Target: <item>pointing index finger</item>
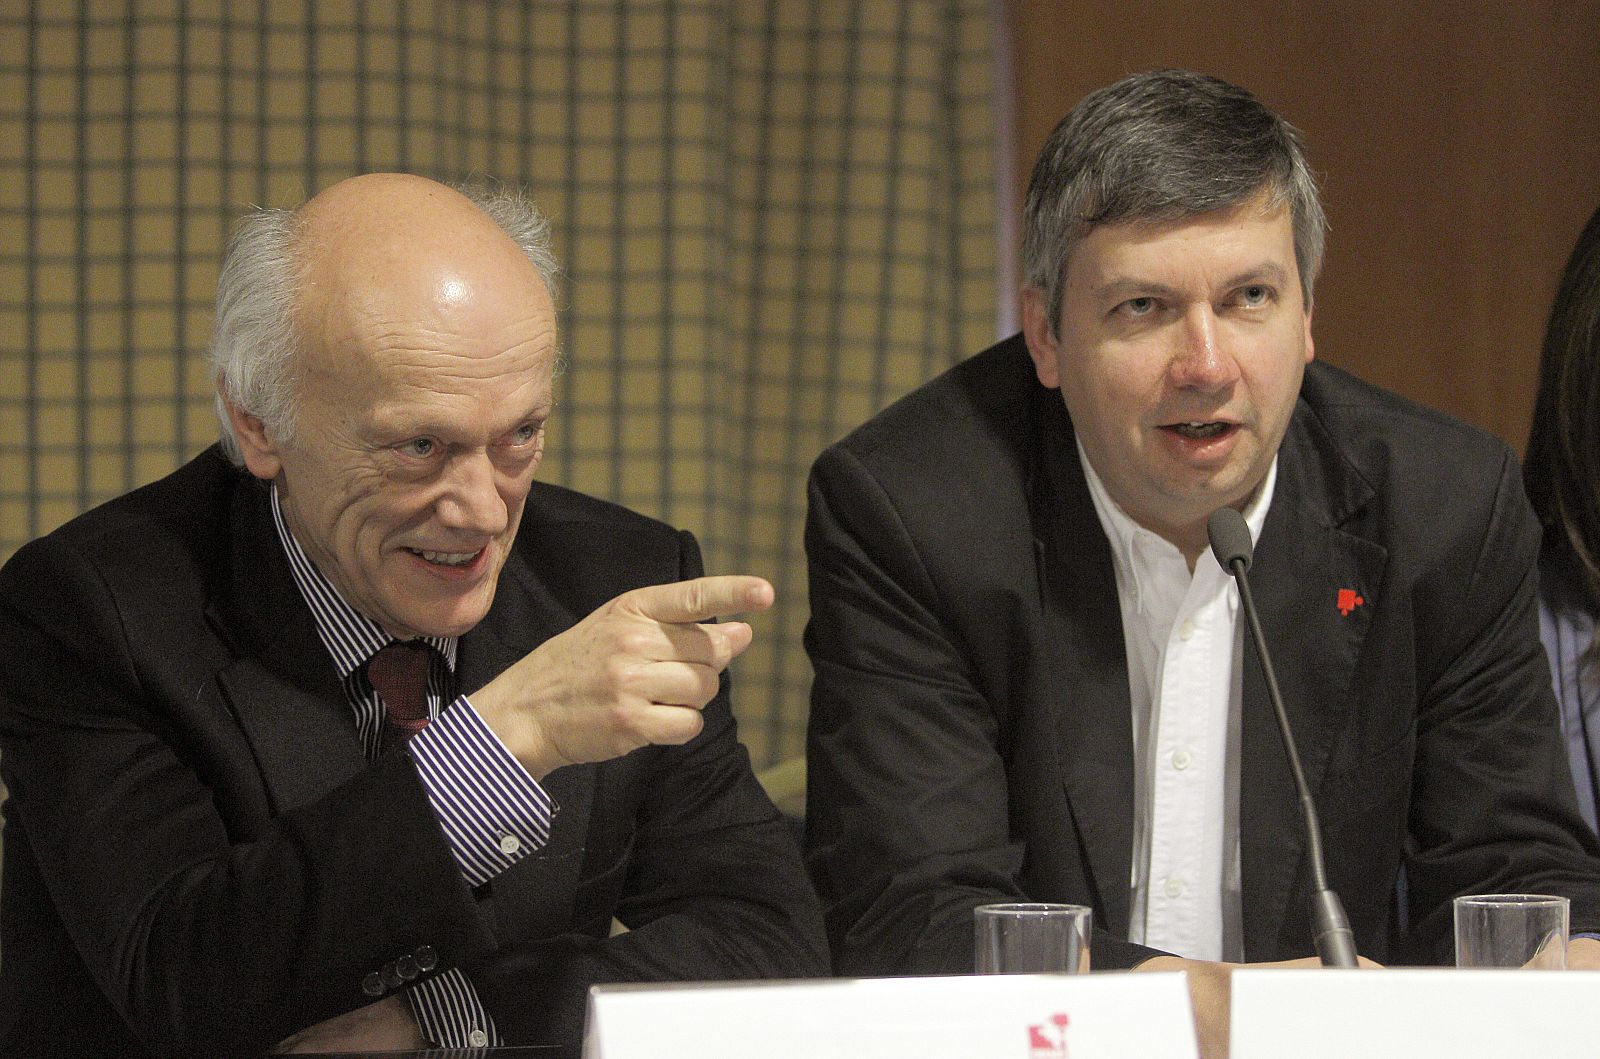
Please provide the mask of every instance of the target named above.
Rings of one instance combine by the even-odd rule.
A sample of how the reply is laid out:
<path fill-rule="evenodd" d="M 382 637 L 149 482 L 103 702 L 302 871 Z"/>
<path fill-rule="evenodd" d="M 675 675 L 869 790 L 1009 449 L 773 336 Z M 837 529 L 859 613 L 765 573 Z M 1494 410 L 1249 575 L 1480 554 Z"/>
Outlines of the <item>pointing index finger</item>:
<path fill-rule="evenodd" d="M 667 584 L 643 587 L 627 593 L 623 598 L 628 607 L 643 616 L 659 622 L 674 623 L 698 622 L 722 615 L 765 610 L 773 604 L 774 590 L 765 579 L 748 575 L 716 575 Z"/>

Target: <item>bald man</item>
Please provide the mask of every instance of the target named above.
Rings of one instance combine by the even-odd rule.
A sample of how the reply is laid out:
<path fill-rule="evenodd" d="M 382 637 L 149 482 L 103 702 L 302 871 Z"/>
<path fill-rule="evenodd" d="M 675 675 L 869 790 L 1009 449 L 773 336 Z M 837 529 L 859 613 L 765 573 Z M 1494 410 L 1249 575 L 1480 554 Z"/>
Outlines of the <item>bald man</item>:
<path fill-rule="evenodd" d="M 213 352 L 223 441 L 167 478 L 93 511 L 20 550 L 0 574 L 0 764 L 8 787 L 0 916 L 0 1054 L 68 1056 L 211 1056 L 579 1041 L 588 985 L 609 981 L 811 976 L 827 971 L 819 917 L 796 853 L 737 741 L 721 672 L 752 640 L 748 624 L 704 620 L 770 606 L 772 588 L 758 577 L 703 577 L 693 537 L 611 505 L 535 481 L 552 406 L 557 339 L 546 225 L 518 194 L 376 174 L 339 183 L 295 211 L 258 211 L 240 228 L 221 271 Z"/>

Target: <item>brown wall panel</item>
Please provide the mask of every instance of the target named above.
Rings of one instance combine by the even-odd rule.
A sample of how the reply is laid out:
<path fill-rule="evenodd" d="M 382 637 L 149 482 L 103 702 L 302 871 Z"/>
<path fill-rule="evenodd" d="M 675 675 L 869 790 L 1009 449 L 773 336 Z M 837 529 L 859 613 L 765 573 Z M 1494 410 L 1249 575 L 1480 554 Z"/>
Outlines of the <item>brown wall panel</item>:
<path fill-rule="evenodd" d="M 1322 176 L 1331 231 L 1324 275 L 1318 286 L 1315 331 L 1318 355 L 1367 379 L 1494 431 L 1520 449 L 1528 426 L 1542 329 L 1560 268 L 1585 220 L 1600 202 L 1600 3 L 1537 3 L 1437 0 L 1402 5 L 1364 0 L 1335 4 L 1286 5 L 1255 0 L 1202 4 L 1168 0 L 1132 5 L 1093 5 L 1052 0 L 1010 0 L 1015 59 L 1019 183 L 1025 184 L 1033 159 L 1055 122 L 1084 94 L 1129 72 L 1163 66 L 1192 67 L 1246 86 L 1305 132 L 1313 165 Z"/>

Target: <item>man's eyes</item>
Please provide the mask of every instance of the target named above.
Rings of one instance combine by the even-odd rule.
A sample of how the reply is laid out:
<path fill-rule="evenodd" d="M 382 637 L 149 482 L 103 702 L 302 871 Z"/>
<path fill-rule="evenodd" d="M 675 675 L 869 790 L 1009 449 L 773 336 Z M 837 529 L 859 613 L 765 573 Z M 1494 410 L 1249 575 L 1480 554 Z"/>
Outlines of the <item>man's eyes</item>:
<path fill-rule="evenodd" d="M 1231 303 L 1244 308 L 1261 308 L 1271 303 L 1276 297 L 1276 290 L 1268 284 L 1250 284 L 1237 289 L 1230 298 Z M 1155 296 L 1141 296 L 1122 301 L 1113 308 L 1112 314 L 1131 320 L 1148 318 L 1162 309 L 1162 302 Z"/>
<path fill-rule="evenodd" d="M 425 461 L 444 452 L 444 445 L 437 439 L 426 436 L 420 436 L 401 442 L 394 446 L 394 451 L 411 460 Z M 534 422 L 521 425 L 505 436 L 500 444 L 513 449 L 525 448 L 538 443 L 543 436 L 543 423 Z"/>
<path fill-rule="evenodd" d="M 525 445 L 538 439 L 543 429 L 542 424 L 530 423 L 519 426 L 510 436 L 510 444 L 517 446 Z"/>

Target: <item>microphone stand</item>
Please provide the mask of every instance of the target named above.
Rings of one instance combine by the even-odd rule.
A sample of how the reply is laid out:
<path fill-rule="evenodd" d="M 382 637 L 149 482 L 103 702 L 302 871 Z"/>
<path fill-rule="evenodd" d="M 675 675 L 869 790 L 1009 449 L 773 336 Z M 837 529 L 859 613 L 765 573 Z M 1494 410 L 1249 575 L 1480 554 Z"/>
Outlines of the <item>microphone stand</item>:
<path fill-rule="evenodd" d="M 1314 889 L 1313 904 L 1313 930 L 1315 946 L 1324 966 L 1351 968 L 1359 967 L 1355 944 L 1341 901 L 1327 883 L 1318 817 L 1302 767 L 1246 575 L 1251 560 L 1249 531 L 1241 516 L 1230 507 L 1214 512 L 1208 524 L 1213 550 L 1234 578 L 1239 588 L 1242 603 L 1261 664 L 1283 744 L 1298 794 L 1305 832 Z M 1219 521 L 1237 522 L 1222 528 L 1220 533 L 1212 529 Z M 1219 539 L 1236 546 L 1230 549 L 1219 546 Z M 1243 531 L 1242 541 L 1227 540 Z"/>

